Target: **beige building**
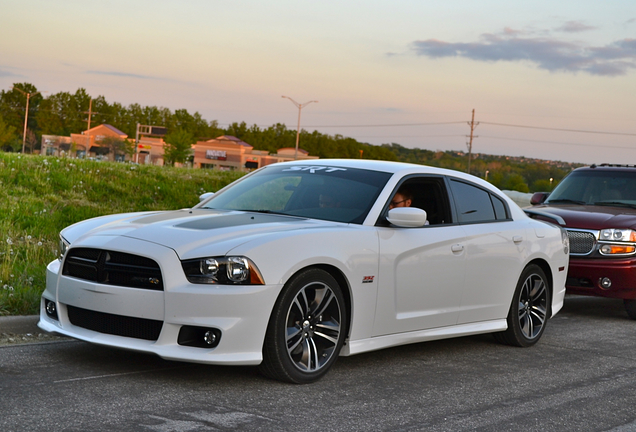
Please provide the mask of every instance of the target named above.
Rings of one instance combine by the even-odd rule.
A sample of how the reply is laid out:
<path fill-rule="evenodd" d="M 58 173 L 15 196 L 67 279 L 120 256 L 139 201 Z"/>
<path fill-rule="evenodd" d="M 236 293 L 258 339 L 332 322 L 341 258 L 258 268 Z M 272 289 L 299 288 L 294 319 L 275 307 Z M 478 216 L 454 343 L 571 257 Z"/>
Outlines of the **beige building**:
<path fill-rule="evenodd" d="M 129 136 L 112 126 L 105 123 L 78 134 L 73 134 L 69 137 L 42 135 L 42 154 L 83 158 L 95 158 L 116 161 L 132 161 L 141 164 L 164 165 L 164 142 L 163 138 L 140 136 L 132 158 L 121 151 L 115 151 L 107 145 L 106 137 L 112 137 L 122 141 L 127 141 Z M 255 150 L 253 146 L 233 136 L 221 136 L 215 139 L 195 142 L 192 146 L 192 168 L 202 168 L 226 170 L 250 171 L 274 163 L 293 160 L 297 157 L 295 148 L 281 148 L 274 154 L 261 150 Z M 316 156 L 310 156 L 306 150 L 298 149 L 298 160 L 319 158 Z"/>
<path fill-rule="evenodd" d="M 295 148 L 280 148 L 276 154 L 271 154 L 266 151 L 256 150 L 249 144 L 233 136 L 222 136 L 215 139 L 204 141 L 199 141 L 193 145 L 194 154 L 193 163 L 193 168 L 212 168 L 222 170 L 234 170 L 247 171 L 259 168 L 266 165 L 279 162 L 294 160 L 295 156 Z M 311 156 L 304 150 L 298 149 L 298 159 L 318 159 L 318 156 Z"/>
<path fill-rule="evenodd" d="M 127 158 L 123 149 L 116 151 L 105 144 L 104 140 L 108 137 L 123 141 L 127 141 L 128 135 L 113 126 L 106 124 L 102 124 L 82 132 L 81 134 L 71 134 L 71 144 L 70 153 L 77 157 L 102 157 L 105 159 L 122 161 Z"/>

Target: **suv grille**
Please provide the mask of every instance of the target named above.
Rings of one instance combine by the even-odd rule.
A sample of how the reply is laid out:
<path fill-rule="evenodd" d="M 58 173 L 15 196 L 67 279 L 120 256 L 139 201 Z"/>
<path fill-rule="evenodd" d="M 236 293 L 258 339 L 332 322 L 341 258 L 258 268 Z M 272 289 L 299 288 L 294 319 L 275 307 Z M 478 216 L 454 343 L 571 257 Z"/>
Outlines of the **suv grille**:
<path fill-rule="evenodd" d="M 73 325 L 98 332 L 107 334 L 134 338 L 155 341 L 157 340 L 161 331 L 163 323 L 162 321 L 123 316 L 93 311 L 67 305 L 68 315 L 70 321 Z"/>
<path fill-rule="evenodd" d="M 596 239 L 593 233 L 588 232 L 567 230 L 570 244 L 570 253 L 573 255 L 586 255 L 590 254 L 593 250 L 596 243 Z"/>
<path fill-rule="evenodd" d="M 163 291 L 163 280 L 159 265 L 152 259 L 126 253 L 88 248 L 75 248 L 68 250 L 63 269 L 63 275 L 91 281 L 103 284 Z"/>

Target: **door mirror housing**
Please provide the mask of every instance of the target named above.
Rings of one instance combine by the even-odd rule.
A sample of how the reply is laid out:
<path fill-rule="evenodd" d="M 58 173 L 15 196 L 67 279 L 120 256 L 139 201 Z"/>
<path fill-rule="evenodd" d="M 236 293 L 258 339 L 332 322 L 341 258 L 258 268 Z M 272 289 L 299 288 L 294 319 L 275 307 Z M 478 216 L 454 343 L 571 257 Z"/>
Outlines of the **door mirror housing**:
<path fill-rule="evenodd" d="M 388 211 L 387 220 L 393 225 L 400 227 L 421 227 L 427 224 L 427 214 L 425 210 L 413 207 L 397 207 Z"/>

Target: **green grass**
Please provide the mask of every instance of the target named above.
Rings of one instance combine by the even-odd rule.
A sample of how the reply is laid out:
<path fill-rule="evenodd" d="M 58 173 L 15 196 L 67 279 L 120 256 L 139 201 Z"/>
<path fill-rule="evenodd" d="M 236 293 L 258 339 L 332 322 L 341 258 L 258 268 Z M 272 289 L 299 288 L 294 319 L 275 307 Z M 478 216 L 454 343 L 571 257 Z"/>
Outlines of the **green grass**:
<path fill-rule="evenodd" d="M 15 154 L 0 152 L 0 315 L 23 315 L 38 313 L 40 295 L 45 287 L 45 266 L 57 256 L 60 230 L 73 223 L 89 218 L 108 214 L 137 211 L 175 209 L 191 207 L 196 204 L 201 193 L 217 190 L 240 177 L 242 173 L 195 169 L 150 166 Z"/>

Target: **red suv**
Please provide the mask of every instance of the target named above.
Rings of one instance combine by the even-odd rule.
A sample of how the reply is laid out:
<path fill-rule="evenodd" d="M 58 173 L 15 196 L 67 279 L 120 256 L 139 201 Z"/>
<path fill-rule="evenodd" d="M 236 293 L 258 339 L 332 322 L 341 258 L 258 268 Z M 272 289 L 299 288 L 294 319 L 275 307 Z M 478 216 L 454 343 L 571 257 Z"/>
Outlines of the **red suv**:
<path fill-rule="evenodd" d="M 620 165 L 602 164 L 576 169 L 564 178 L 552 193 L 537 192 L 532 197 L 531 202 L 534 207 L 528 212 L 541 219 L 540 214 L 548 212 L 567 230 L 570 242 L 570 262 L 566 286 L 567 292 L 571 293 L 623 299 L 629 318 L 636 319 L 636 165 Z"/>

